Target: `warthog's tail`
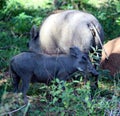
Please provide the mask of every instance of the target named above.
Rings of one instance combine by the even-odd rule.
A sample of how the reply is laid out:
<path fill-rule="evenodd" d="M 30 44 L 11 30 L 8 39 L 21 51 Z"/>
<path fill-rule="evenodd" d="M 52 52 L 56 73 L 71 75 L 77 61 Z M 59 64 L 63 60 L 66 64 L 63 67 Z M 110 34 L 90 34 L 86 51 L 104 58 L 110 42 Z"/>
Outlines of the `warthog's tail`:
<path fill-rule="evenodd" d="M 102 48 L 106 56 L 107 61 L 108 59 L 108 55 L 106 51 L 100 38 L 98 30 L 96 28 L 95 24 L 92 22 L 88 25 L 91 31 L 93 36 L 97 36 L 96 37 L 99 41 Z"/>
<path fill-rule="evenodd" d="M 9 65 L 9 74 L 12 79 L 12 71 L 13 73 L 12 65 L 13 59 L 11 59 Z"/>

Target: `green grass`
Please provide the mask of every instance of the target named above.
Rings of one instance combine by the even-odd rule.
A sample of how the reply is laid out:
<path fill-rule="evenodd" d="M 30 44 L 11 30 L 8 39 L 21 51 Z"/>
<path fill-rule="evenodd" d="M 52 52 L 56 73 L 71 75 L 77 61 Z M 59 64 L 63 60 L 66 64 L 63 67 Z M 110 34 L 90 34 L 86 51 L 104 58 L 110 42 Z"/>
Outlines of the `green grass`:
<path fill-rule="evenodd" d="M 44 8 L 49 7 L 51 6 L 47 5 L 48 2 L 49 4 L 50 0 L 43 0 L 45 1 L 41 0 L 7 0 L 7 7 L 10 8 L 11 8 L 11 6 L 17 7 L 19 6 L 15 6 L 13 5 L 19 4 L 19 5 L 24 7 L 22 8 L 29 9 L 27 8 L 38 9 L 40 7 Z"/>

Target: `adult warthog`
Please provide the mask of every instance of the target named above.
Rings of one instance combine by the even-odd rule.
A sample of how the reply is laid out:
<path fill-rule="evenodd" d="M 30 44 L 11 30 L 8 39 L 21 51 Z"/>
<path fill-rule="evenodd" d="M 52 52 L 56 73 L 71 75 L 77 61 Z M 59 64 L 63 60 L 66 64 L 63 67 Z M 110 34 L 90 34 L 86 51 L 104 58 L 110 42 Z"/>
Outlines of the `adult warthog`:
<path fill-rule="evenodd" d="M 33 26 L 30 33 L 31 35 L 31 40 L 29 43 L 29 49 L 33 51 L 41 51 L 48 54 L 62 54 L 69 53 L 69 48 L 73 46 L 76 46 L 80 48 L 80 50 L 86 53 L 93 50 L 91 50 L 91 46 L 96 47 L 97 45 L 100 49 L 101 47 L 100 42 L 98 38 L 97 39 L 96 34 L 97 32 L 101 40 L 102 43 L 104 39 L 104 33 L 102 27 L 96 18 L 92 15 L 88 13 L 80 11 L 74 10 L 66 10 L 68 11 L 64 11 L 54 14 L 50 15 L 43 23 L 40 28 L 40 29 L 39 33 L 38 30 Z M 94 25 L 95 29 L 93 27 Z"/>

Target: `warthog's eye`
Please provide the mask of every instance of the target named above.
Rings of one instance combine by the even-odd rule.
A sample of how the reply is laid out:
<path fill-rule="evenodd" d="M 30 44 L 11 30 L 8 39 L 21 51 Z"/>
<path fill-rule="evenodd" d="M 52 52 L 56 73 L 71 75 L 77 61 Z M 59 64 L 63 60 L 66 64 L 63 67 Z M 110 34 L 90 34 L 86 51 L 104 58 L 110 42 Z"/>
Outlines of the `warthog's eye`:
<path fill-rule="evenodd" d="M 82 61 L 85 62 L 87 61 L 87 58 L 84 56 L 82 56 Z"/>

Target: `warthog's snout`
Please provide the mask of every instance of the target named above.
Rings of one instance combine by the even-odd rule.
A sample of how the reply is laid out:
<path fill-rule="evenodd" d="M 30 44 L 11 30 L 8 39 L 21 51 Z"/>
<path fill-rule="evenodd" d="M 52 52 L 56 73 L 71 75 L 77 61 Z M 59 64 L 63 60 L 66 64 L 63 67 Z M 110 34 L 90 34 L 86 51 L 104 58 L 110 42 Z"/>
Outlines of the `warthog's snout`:
<path fill-rule="evenodd" d="M 95 68 L 91 68 L 93 69 L 88 69 L 88 72 L 87 70 L 86 73 L 89 73 L 93 75 L 94 76 L 98 76 L 99 74 L 96 70 Z M 85 72 L 85 71 L 81 68 L 79 68 L 81 67 L 77 68 L 80 72 Z"/>
<path fill-rule="evenodd" d="M 97 76 L 100 74 L 94 69 L 91 73 L 92 75 Z"/>

